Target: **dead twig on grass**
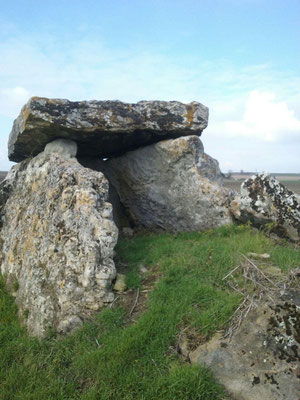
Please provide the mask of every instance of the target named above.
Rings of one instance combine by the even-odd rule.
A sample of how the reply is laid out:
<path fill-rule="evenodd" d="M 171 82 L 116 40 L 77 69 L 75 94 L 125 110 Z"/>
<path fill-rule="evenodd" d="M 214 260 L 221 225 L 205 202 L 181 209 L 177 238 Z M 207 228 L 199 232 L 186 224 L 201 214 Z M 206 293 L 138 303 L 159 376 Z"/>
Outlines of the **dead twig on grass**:
<path fill-rule="evenodd" d="M 261 269 L 256 266 L 250 259 L 243 254 L 242 255 L 252 266 L 253 267 L 261 274 L 264 278 L 265 279 L 271 283 L 275 288 L 276 286 L 273 281 L 266 276 L 261 270 Z"/>
<path fill-rule="evenodd" d="M 253 309 L 258 307 L 258 305 L 263 298 L 266 297 L 274 304 L 274 292 L 280 288 L 285 288 L 286 286 L 287 280 L 280 280 L 274 281 L 267 276 L 253 261 L 243 254 L 242 255 L 245 261 L 240 264 L 230 271 L 222 280 L 225 281 L 230 288 L 244 297 L 241 303 L 234 312 L 227 322 L 227 324 L 230 324 L 223 335 L 224 339 L 229 338 L 229 341 L 234 333 L 240 328 L 242 322 Z"/>
<path fill-rule="evenodd" d="M 239 265 L 236 267 L 227 274 L 226 276 L 222 278 L 222 281 L 226 279 L 231 275 L 239 268 L 242 266 L 240 265 Z"/>
<path fill-rule="evenodd" d="M 137 293 L 135 301 L 131 310 L 129 314 L 130 318 L 131 316 L 132 315 L 135 308 L 138 302 L 139 297 L 139 293 L 140 289 L 138 287 L 137 289 Z"/>
<path fill-rule="evenodd" d="M 115 298 L 109 306 L 111 309 L 113 305 L 115 302 L 116 302 L 119 297 L 120 296 L 116 296 Z"/>

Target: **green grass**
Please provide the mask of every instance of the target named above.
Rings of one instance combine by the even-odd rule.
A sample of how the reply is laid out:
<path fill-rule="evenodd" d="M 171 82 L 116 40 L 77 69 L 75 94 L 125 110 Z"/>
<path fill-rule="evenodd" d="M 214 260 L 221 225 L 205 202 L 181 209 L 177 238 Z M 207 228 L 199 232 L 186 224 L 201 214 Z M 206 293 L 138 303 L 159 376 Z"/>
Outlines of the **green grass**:
<path fill-rule="evenodd" d="M 222 279 L 241 259 L 241 252 L 271 253 L 272 262 L 285 271 L 300 264 L 300 252 L 287 244 L 283 246 L 274 246 L 267 238 L 257 231 L 245 226 L 232 226 L 205 233 L 192 233 L 152 235 L 139 236 L 132 239 L 122 239 L 116 248 L 118 258 L 128 263 L 127 282 L 131 288 L 142 288 L 143 282 L 137 268 L 141 263 L 146 266 L 150 275 L 154 270 L 159 279 L 149 298 L 147 309 L 138 319 L 136 323 L 128 325 L 125 310 L 120 307 L 105 309 L 71 336 L 59 339 L 52 335 L 40 341 L 28 337 L 25 330 L 17 323 L 17 310 L 12 297 L 6 291 L 2 280 L 0 286 L 0 400 L 39 400 L 43 399 L 68 400 L 118 400 L 159 400 L 216 400 L 224 398 L 224 392 L 206 368 L 185 364 L 174 351 L 179 333 L 183 326 L 191 326 L 202 335 L 210 335 L 224 326 L 241 300 L 236 293 L 228 290 Z"/>

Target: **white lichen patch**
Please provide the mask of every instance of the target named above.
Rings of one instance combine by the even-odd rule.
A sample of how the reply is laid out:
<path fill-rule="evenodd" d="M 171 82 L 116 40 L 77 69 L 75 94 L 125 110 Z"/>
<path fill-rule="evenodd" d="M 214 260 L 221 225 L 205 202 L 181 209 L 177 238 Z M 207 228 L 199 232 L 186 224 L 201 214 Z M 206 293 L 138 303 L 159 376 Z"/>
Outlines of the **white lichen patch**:
<path fill-rule="evenodd" d="M 236 197 L 232 203 L 231 207 L 231 211 L 235 218 L 244 222 L 250 221 L 256 226 L 260 227 L 269 224 L 273 224 L 273 230 L 281 235 L 286 236 L 296 241 L 300 239 L 300 204 L 299 197 L 290 191 L 280 183 L 275 177 L 263 173 L 255 175 L 243 182 L 241 189 L 241 195 Z"/>

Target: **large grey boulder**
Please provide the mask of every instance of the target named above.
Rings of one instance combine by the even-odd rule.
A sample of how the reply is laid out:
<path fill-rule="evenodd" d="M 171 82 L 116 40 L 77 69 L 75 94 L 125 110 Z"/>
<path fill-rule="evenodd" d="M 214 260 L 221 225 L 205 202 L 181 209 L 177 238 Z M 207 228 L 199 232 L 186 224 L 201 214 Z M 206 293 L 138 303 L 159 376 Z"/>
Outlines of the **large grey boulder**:
<path fill-rule="evenodd" d="M 202 143 L 198 136 L 188 136 L 172 140 L 166 140 L 128 153 L 120 157 L 111 159 L 99 166 L 115 188 L 119 195 L 120 199 L 132 221 L 137 226 L 152 230 L 161 229 L 171 231 L 200 231 L 216 227 L 231 222 L 227 206 L 229 199 L 228 191 L 219 184 L 221 180 L 221 174 L 217 161 L 205 154 Z"/>
<path fill-rule="evenodd" d="M 295 400 L 300 398 L 300 291 L 289 289 L 285 293 L 276 295 L 273 301 L 263 301 L 259 303 L 257 308 L 250 311 L 246 318 L 242 323 L 240 330 L 230 340 L 221 338 L 221 334 L 217 334 L 208 342 L 199 346 L 197 350 L 189 354 L 190 359 L 192 363 L 210 367 L 218 380 L 236 400 L 251 400 L 255 399 L 264 400 Z"/>
<path fill-rule="evenodd" d="M 135 104 L 116 101 L 87 101 L 73 102 L 62 99 L 52 99 L 33 97 L 23 108 L 19 116 L 15 121 L 10 135 L 8 148 L 10 160 L 19 162 L 28 157 L 34 156 L 43 151 L 46 144 L 57 138 L 64 138 L 73 140 L 78 143 L 78 156 L 90 156 L 109 157 L 122 154 L 129 150 L 156 142 L 160 140 L 194 134 L 199 135 L 206 128 L 208 121 L 208 108 L 197 102 L 186 104 L 175 101 L 141 101 Z"/>
<path fill-rule="evenodd" d="M 236 219 L 244 223 L 249 221 L 255 226 L 260 227 L 268 224 L 272 224 L 272 229 L 278 233 L 296 241 L 300 239 L 300 197 L 289 190 L 283 185 L 273 176 L 262 173 L 253 176 L 242 183 L 241 190 L 241 194 L 235 198 L 231 205 L 232 213 Z"/>
<path fill-rule="evenodd" d="M 118 232 L 112 218 L 112 205 L 107 202 L 108 194 L 108 183 L 103 174 L 83 167 L 78 162 L 75 157 L 77 145 L 71 141 L 61 139 L 47 145 L 44 152 L 32 159 L 28 159 L 13 167 L 4 181 L 0 184 L 0 211 L 2 228 L 0 232 L 0 259 L 1 271 L 10 290 L 16 298 L 20 316 L 27 326 L 30 334 L 41 337 L 45 335 L 49 327 L 64 334 L 81 324 L 83 319 L 102 307 L 104 303 L 112 301 L 114 296 L 111 290 L 111 283 L 116 274 L 113 258 L 113 249 L 117 240 Z"/>

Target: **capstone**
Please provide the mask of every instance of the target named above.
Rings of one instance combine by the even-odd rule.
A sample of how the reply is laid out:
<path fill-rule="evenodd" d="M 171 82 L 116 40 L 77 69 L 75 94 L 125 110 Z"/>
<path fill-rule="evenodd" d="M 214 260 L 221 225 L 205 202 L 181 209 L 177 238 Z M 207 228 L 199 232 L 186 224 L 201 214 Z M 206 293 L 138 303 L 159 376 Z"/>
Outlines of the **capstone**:
<path fill-rule="evenodd" d="M 33 97 L 22 109 L 20 114 L 14 123 L 9 139 L 8 150 L 10 160 L 18 162 L 30 157 L 34 156 L 43 151 L 46 144 L 58 138 L 73 140 L 78 143 L 78 156 L 83 157 L 111 157 L 161 140 L 194 134 L 200 135 L 207 125 L 208 121 L 208 108 L 197 102 L 186 104 L 175 101 L 141 101 L 137 103 L 124 103 L 120 101 L 81 101 L 73 102 L 62 99 L 52 99 Z"/>

